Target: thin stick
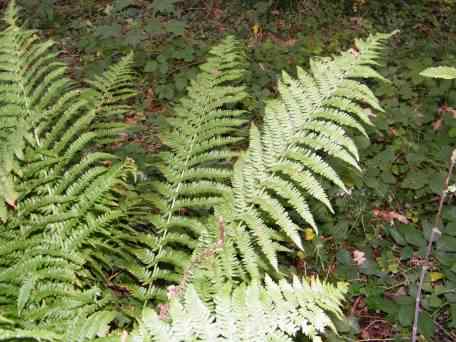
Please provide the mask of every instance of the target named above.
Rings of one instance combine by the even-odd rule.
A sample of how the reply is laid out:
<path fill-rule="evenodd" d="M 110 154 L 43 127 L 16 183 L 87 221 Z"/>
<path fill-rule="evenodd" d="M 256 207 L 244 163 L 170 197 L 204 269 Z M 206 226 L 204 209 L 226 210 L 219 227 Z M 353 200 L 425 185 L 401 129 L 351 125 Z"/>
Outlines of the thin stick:
<path fill-rule="evenodd" d="M 436 215 L 434 224 L 428 244 L 425 259 L 421 271 L 416 297 L 414 322 L 412 329 L 412 337 L 411 342 L 417 342 L 418 326 L 419 316 L 420 312 L 421 296 L 424 280 L 426 273 L 429 268 L 429 264 L 432 251 L 433 242 L 438 240 L 442 233 L 438 227 L 442 225 L 442 216 L 443 206 L 448 193 L 449 182 L 452 175 L 453 171 L 456 161 L 456 150 L 454 150 L 451 157 L 450 162 L 449 170 L 444 182 L 444 187 L 441 194 L 439 204 L 438 210 Z"/>
<path fill-rule="evenodd" d="M 168 294 L 172 298 L 182 295 L 185 291 L 187 285 L 192 275 L 193 269 L 211 257 L 212 257 L 224 247 L 225 239 L 225 224 L 224 220 L 221 215 L 218 220 L 219 232 L 219 236 L 217 241 L 212 245 L 203 250 L 201 254 L 196 255 L 191 261 L 188 267 L 185 271 L 178 286 L 171 286 L 168 290 Z"/>

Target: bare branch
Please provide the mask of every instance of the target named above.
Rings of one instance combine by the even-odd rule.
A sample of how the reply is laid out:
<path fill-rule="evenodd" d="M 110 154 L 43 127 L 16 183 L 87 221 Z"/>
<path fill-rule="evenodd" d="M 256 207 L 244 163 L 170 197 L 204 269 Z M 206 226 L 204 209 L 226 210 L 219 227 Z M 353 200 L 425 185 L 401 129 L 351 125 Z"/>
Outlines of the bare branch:
<path fill-rule="evenodd" d="M 442 224 L 442 216 L 443 206 L 448 193 L 449 182 L 451 178 L 456 161 L 456 150 L 454 150 L 451 157 L 450 162 L 449 170 L 444 182 L 444 187 L 441 194 L 437 213 L 435 217 L 434 226 L 432 229 L 431 235 L 428 242 L 425 260 L 422 267 L 416 296 L 415 309 L 414 321 L 412 331 L 412 337 L 411 342 L 417 342 L 419 316 L 421 309 L 421 297 L 424 280 L 426 273 L 429 268 L 430 259 L 432 251 L 433 242 L 437 241 L 440 237 L 442 233 L 439 228 Z"/>

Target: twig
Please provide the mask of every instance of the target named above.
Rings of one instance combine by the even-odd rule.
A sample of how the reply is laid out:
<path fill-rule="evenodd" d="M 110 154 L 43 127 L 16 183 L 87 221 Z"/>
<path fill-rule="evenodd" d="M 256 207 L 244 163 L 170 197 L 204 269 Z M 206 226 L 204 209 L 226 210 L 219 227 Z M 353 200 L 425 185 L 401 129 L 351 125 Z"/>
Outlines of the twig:
<path fill-rule="evenodd" d="M 446 333 L 446 335 L 454 340 L 456 340 L 456 335 L 453 333 L 448 331 L 438 322 L 434 319 L 433 318 L 433 323 L 440 329 L 442 330 L 445 335 Z"/>
<path fill-rule="evenodd" d="M 444 187 L 441 194 L 439 204 L 438 210 L 436 215 L 434 224 L 428 244 L 425 259 L 421 271 L 417 292 L 416 296 L 415 311 L 414 321 L 412 331 L 412 337 L 411 341 L 416 342 L 417 340 L 418 324 L 420 311 L 421 297 L 422 289 L 426 273 L 429 267 L 429 260 L 431 256 L 432 250 L 433 242 L 438 240 L 442 233 L 439 228 L 442 222 L 442 216 L 443 206 L 448 193 L 449 182 L 452 175 L 453 171 L 456 161 L 456 150 L 454 150 L 451 157 L 450 162 L 449 170 L 444 182 Z"/>
<path fill-rule="evenodd" d="M 221 215 L 218 220 L 219 231 L 219 235 L 217 241 L 213 245 L 206 248 L 199 254 L 195 255 L 191 260 L 189 265 L 183 274 L 180 282 L 178 286 L 173 285 L 168 287 L 168 299 L 171 300 L 179 297 L 183 295 L 189 282 L 191 278 L 193 269 L 199 265 L 203 263 L 208 259 L 214 256 L 224 247 L 225 243 L 225 224 L 224 220 Z M 160 319 L 164 320 L 168 318 L 169 312 L 169 303 L 165 304 L 159 304 L 159 315 Z"/>
<path fill-rule="evenodd" d="M 225 243 L 225 225 L 224 220 L 221 215 L 218 220 L 219 232 L 219 236 L 217 241 L 212 245 L 203 250 L 201 254 L 198 254 L 194 256 L 185 272 L 184 273 L 178 286 L 177 287 L 171 286 L 168 289 L 168 295 L 172 298 L 180 296 L 184 293 L 187 285 L 191 277 L 192 272 L 193 268 L 201 264 L 205 261 L 213 256 L 223 248 Z"/>
<path fill-rule="evenodd" d="M 395 341 L 398 339 L 394 338 L 387 338 L 383 339 L 373 338 L 368 338 L 370 339 L 365 339 L 357 340 L 357 342 L 372 342 L 389 341 Z"/>

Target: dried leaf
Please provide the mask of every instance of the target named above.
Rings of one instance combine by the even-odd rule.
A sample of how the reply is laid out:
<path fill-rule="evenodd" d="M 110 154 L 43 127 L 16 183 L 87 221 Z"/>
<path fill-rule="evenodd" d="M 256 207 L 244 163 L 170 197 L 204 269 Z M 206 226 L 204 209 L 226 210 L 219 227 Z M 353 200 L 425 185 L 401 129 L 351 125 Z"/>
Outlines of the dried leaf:
<path fill-rule="evenodd" d="M 439 272 L 431 272 L 430 275 L 431 281 L 434 282 L 438 281 L 444 278 L 445 276 L 445 275 Z"/>
<path fill-rule="evenodd" d="M 372 212 L 375 217 L 387 222 L 394 223 L 395 220 L 408 225 L 409 221 L 406 216 L 403 215 L 395 211 L 391 210 L 384 210 L 377 208 L 373 208 Z"/>
<path fill-rule="evenodd" d="M 252 31 L 255 36 L 259 36 L 258 35 L 261 31 L 261 27 L 257 24 L 254 24 L 252 27 Z"/>
<path fill-rule="evenodd" d="M 438 118 L 436 121 L 435 120 L 432 124 L 432 127 L 434 131 L 437 131 L 441 129 L 443 122 L 443 117 Z"/>
<path fill-rule="evenodd" d="M 361 251 L 357 250 L 354 250 L 352 253 L 353 261 L 354 261 L 356 265 L 361 266 L 366 260 L 365 253 Z"/>

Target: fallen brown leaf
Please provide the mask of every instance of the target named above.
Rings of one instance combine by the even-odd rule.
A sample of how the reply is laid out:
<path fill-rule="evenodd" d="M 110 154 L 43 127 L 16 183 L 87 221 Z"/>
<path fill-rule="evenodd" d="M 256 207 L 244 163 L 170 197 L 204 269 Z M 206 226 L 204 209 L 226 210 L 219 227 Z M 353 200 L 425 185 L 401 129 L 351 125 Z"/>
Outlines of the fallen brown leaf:
<path fill-rule="evenodd" d="M 437 131 L 441 129 L 443 122 L 443 117 L 438 118 L 436 121 L 435 120 L 432 124 L 432 127 L 434 131 Z"/>
<path fill-rule="evenodd" d="M 354 261 L 356 265 L 361 266 L 366 260 L 365 253 L 361 251 L 357 250 L 355 250 L 352 252 L 352 256 Z"/>
<path fill-rule="evenodd" d="M 384 210 L 377 208 L 373 208 L 372 212 L 375 217 L 387 222 L 394 223 L 395 220 L 408 225 L 409 221 L 406 216 L 403 215 L 395 211 L 391 210 Z"/>

